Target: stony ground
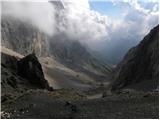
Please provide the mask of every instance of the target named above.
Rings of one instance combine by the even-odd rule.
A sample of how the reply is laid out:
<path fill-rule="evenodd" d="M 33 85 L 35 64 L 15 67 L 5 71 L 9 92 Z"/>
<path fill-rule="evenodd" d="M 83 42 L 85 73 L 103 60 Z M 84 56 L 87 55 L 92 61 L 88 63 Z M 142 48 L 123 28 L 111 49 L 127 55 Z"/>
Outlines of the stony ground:
<path fill-rule="evenodd" d="M 154 92 L 146 93 L 133 93 L 125 92 L 117 94 L 107 95 L 105 96 L 107 97 L 102 97 L 95 99 L 88 99 L 84 96 L 79 93 L 69 91 L 65 90 L 66 91 L 57 92 L 53 91 L 53 92 L 42 91 L 34 92 L 35 91 L 28 93 L 30 94 L 25 94 L 21 96 L 15 100 L 11 102 L 7 102 L 2 104 L 2 110 L 1 114 L 2 118 L 91 118 L 102 118 L 106 119 L 108 118 L 112 119 L 117 118 L 146 118 L 144 119 L 151 118 L 159 118 L 159 100 L 158 93 Z M 63 97 L 61 96 L 63 93 Z"/>

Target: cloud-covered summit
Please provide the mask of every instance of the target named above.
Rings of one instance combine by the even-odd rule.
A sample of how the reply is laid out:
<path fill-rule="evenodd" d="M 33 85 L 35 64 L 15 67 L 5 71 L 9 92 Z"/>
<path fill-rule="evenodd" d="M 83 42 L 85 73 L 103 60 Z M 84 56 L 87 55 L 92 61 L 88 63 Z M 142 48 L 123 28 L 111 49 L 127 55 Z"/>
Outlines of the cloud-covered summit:
<path fill-rule="evenodd" d="M 64 36 L 68 39 L 73 40 L 77 40 L 81 42 L 86 44 L 92 49 L 97 50 L 109 56 L 106 57 L 113 57 L 109 54 L 111 54 L 119 58 L 132 46 L 136 44 L 147 33 L 150 29 L 158 24 L 158 19 L 159 15 L 158 10 L 158 3 L 154 0 L 150 0 L 147 2 L 143 0 L 142 1 L 138 0 L 106 0 L 117 6 L 121 6 L 124 10 L 122 15 L 119 19 L 115 19 L 108 15 L 103 15 L 97 11 L 91 9 L 90 3 L 93 0 L 58 0 L 64 7 L 62 10 L 56 9 L 51 2 L 47 0 L 42 2 L 29 2 L 25 1 L 13 2 L 2 2 L 2 15 L 6 15 L 14 17 L 25 22 L 31 23 L 31 24 L 39 29 L 43 32 L 49 35 L 54 37 L 54 35 Z M 58 13 L 58 19 L 55 17 Z"/>
<path fill-rule="evenodd" d="M 3 1 L 2 3 L 1 1 L 2 13 L 0 14 L 10 16 L 18 19 L 24 22 L 25 22 L 29 23 L 38 28 L 46 33 L 50 35 L 53 34 L 54 30 L 55 21 L 54 20 L 54 14 L 53 14 L 55 11 L 54 6 L 47 2 L 31 2 L 23 1 L 15 2 L 17 1 L 12 2 L 6 1 L 8 2 Z"/>

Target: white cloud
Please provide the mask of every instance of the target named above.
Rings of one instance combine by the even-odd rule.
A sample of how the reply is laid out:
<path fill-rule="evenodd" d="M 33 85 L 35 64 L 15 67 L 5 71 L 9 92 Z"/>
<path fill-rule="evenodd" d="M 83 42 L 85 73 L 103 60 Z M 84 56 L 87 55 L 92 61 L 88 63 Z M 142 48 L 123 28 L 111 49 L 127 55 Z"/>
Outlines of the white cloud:
<path fill-rule="evenodd" d="M 73 2 L 70 0 L 70 2 L 66 1 L 64 2 L 65 8 L 65 9 L 60 12 L 59 12 L 61 20 L 57 22 L 59 23 L 58 24 L 59 32 L 62 32 L 67 35 L 69 39 L 74 40 L 78 40 L 82 42 L 91 42 L 95 41 L 104 40 L 104 36 L 105 38 L 108 34 L 107 30 L 106 28 L 109 21 L 108 17 L 100 15 L 98 12 L 92 11 L 89 8 L 89 3 L 85 1 L 80 4 L 78 3 L 80 2 Z"/>
<path fill-rule="evenodd" d="M 6 16 L 5 15 L 17 18 L 18 19 L 25 22 L 30 23 L 34 26 L 38 28 L 44 32 L 50 35 L 53 34 L 55 25 L 55 18 L 53 12 L 54 14 L 54 10 L 55 11 L 53 7 L 50 3 L 46 2 L 27 2 L 22 1 L 18 2 L 12 2 L 6 1 L 8 2 L 1 2 L 2 11 L 2 15 Z"/>
<path fill-rule="evenodd" d="M 143 3 L 139 3 L 141 2 L 131 0 L 129 3 L 119 2 L 118 2 L 114 5 L 120 5 L 125 7 L 126 9 L 126 11 L 124 11 L 124 15 L 123 19 L 116 20 L 112 20 L 112 29 L 109 31 L 111 31 L 109 35 L 110 37 L 110 41 L 106 41 L 105 46 L 102 47 L 102 46 L 96 48 L 98 49 L 102 48 L 101 52 L 107 51 L 105 53 L 105 54 L 108 58 L 112 60 L 113 57 L 117 63 L 122 57 L 127 51 L 127 50 L 133 46 L 134 46 L 141 40 L 142 40 L 145 35 L 154 27 L 159 24 L 159 16 L 158 9 L 157 7 L 158 3 L 154 3 L 150 8 L 147 8 L 147 9 L 142 6 Z M 145 3 L 146 5 L 151 4 L 149 3 Z"/>
<path fill-rule="evenodd" d="M 107 48 L 108 51 L 115 49 L 117 50 L 113 50 L 119 52 L 122 48 L 126 48 L 122 53 L 124 54 L 126 50 L 138 41 L 142 39 L 147 32 L 153 27 L 158 24 L 158 19 L 159 15 L 158 10 L 158 4 L 156 0 L 149 0 L 154 5 L 149 8 L 145 8 L 142 4 L 151 4 L 146 2 L 147 0 L 142 1 L 138 0 L 108 0 L 113 2 L 117 6 L 122 6 L 127 9 L 123 14 L 124 16 L 120 19 L 114 19 L 106 15 L 102 15 L 99 13 L 90 9 L 90 6 L 88 0 L 60 0 L 64 2 L 63 3 L 65 9 L 61 10 L 54 9 L 53 5 L 48 2 L 43 3 L 35 2 L 8 2 L 2 5 L 2 14 L 13 16 L 24 21 L 30 22 L 33 25 L 37 27 L 44 32 L 50 35 L 54 35 L 59 36 L 58 38 L 66 37 L 66 39 L 74 40 L 78 40 L 83 43 L 87 43 L 91 48 L 96 49 Z M 59 18 L 55 18 L 55 14 L 58 14 Z"/>
<path fill-rule="evenodd" d="M 130 6 L 129 9 L 126 9 L 126 13 L 123 20 L 121 21 L 121 25 L 116 27 L 118 28 L 117 29 L 121 28 L 121 27 L 123 28 L 124 24 L 126 27 L 124 28 L 128 29 L 128 34 L 132 34 L 134 39 L 141 39 L 146 34 L 148 34 L 146 33 L 155 26 L 158 25 L 158 18 L 159 16 L 157 8 L 157 4 L 154 5 L 153 8 L 147 9 L 143 8 L 140 3 L 136 0 L 132 0 L 127 4 Z M 123 32 L 123 29 L 122 28 L 121 31 L 119 32 Z M 126 32 L 126 36 L 127 38 L 127 34 Z M 138 36 L 140 37 L 137 37 Z M 129 41 L 129 38 L 128 39 Z"/>

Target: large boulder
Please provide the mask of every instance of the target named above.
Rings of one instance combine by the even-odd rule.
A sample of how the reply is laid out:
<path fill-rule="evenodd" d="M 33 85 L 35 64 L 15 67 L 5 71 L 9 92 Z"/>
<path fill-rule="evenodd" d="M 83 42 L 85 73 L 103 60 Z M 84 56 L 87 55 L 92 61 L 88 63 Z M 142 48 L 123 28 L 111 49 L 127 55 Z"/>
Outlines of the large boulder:
<path fill-rule="evenodd" d="M 32 54 L 30 54 L 23 58 L 19 60 L 17 66 L 18 64 L 18 73 L 21 77 L 25 78 L 31 83 L 35 86 L 37 86 L 39 88 L 51 90 L 51 88 L 50 88 L 48 83 L 47 80 L 45 80 L 43 72 L 41 65 L 38 60 L 38 59 L 33 52 Z"/>

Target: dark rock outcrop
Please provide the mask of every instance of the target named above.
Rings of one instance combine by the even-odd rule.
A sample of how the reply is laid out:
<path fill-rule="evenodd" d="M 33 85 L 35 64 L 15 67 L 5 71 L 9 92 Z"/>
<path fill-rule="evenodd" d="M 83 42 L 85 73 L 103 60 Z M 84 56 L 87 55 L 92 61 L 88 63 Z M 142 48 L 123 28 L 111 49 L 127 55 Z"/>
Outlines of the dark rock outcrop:
<path fill-rule="evenodd" d="M 17 70 L 17 61 L 19 59 L 14 56 L 11 56 L 4 53 L 1 53 L 1 66 L 2 66 L 9 69 L 13 70 Z"/>
<path fill-rule="evenodd" d="M 51 88 L 50 88 L 48 83 L 47 80 L 45 80 L 43 72 L 41 65 L 38 60 L 38 59 L 35 55 L 34 53 L 31 54 L 25 57 L 18 61 L 18 74 L 22 77 L 28 80 L 29 80 L 29 82 L 33 84 L 39 88 L 51 90 Z"/>
<path fill-rule="evenodd" d="M 145 90 L 150 90 L 157 89 L 158 85 L 159 75 L 159 25 L 158 25 L 150 31 L 150 33 L 146 36 L 144 38 L 140 43 L 138 46 L 131 48 L 125 56 L 123 60 L 119 63 L 115 71 L 114 78 L 115 81 L 113 82 L 112 89 L 113 91 L 116 90 L 127 87 L 130 87 L 134 89 Z"/>

